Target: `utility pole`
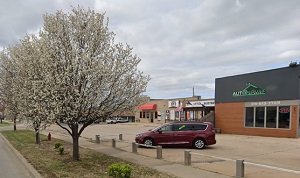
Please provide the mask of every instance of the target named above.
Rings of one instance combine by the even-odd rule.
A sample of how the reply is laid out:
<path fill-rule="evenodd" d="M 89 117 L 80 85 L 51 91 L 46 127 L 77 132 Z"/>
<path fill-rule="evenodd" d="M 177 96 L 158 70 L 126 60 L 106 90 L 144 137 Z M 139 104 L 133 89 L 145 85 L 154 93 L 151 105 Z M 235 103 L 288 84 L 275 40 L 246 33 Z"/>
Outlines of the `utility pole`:
<path fill-rule="evenodd" d="M 194 93 L 194 86 L 193 89 L 193 96 L 192 94 L 193 98 L 195 96 Z"/>

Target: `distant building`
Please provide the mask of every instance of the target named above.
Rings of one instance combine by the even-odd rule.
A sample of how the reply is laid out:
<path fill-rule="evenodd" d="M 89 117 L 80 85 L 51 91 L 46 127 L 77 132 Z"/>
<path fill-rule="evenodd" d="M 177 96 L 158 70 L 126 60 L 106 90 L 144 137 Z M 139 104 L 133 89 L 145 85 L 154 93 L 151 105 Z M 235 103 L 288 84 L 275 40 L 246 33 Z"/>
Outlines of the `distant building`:
<path fill-rule="evenodd" d="M 137 111 L 135 114 L 135 118 L 136 122 L 151 123 L 162 123 L 176 121 L 187 121 L 200 120 L 207 114 L 214 110 L 214 99 L 203 99 L 202 101 L 200 96 L 194 96 L 192 97 L 183 98 L 165 99 L 152 99 L 147 103 L 139 106 Z"/>

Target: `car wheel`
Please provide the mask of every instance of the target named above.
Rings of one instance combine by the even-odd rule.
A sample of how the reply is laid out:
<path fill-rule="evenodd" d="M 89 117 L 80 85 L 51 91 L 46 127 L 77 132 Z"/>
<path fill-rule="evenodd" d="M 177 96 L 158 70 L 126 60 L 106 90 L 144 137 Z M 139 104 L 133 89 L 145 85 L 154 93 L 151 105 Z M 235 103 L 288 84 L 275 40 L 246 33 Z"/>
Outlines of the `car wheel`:
<path fill-rule="evenodd" d="M 145 138 L 147 139 L 144 139 L 143 144 L 149 146 L 154 146 L 154 142 L 153 139 L 149 138 Z"/>
<path fill-rule="evenodd" d="M 204 140 L 199 138 L 198 138 L 194 140 L 193 143 L 194 148 L 199 149 L 203 149 L 204 148 L 206 144 Z"/>

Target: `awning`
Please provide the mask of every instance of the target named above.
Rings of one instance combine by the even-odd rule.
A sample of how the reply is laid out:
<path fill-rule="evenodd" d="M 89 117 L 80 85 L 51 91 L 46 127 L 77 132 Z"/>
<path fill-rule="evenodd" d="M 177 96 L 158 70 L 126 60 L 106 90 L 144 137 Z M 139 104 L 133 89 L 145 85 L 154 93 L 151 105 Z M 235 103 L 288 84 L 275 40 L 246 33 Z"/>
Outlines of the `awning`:
<path fill-rule="evenodd" d="M 144 104 L 146 105 L 141 105 L 137 107 L 141 110 L 156 110 L 157 105 L 155 104 Z"/>

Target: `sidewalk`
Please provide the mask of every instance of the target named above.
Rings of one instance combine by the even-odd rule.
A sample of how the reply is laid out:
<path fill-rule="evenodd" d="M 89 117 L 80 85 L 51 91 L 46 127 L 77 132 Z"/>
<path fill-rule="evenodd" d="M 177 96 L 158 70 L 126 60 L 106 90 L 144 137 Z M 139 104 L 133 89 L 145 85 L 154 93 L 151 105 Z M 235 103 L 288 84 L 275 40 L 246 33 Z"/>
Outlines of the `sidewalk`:
<path fill-rule="evenodd" d="M 143 165 L 153 169 L 180 177 L 185 178 L 228 178 L 231 176 L 228 176 L 216 173 L 203 170 L 180 164 L 169 162 L 161 159 L 157 159 L 124 151 L 110 147 L 105 146 L 100 144 L 93 143 L 81 137 L 79 140 L 80 147 L 91 149 L 99 152 L 131 162 L 137 164 Z M 52 137 L 58 139 L 63 140 L 68 142 L 72 142 L 71 136 L 66 134 L 59 133 L 51 131 Z M 47 130 L 43 134 L 48 135 Z"/>
<path fill-rule="evenodd" d="M 4 136 L 0 133 L 1 152 L 0 156 L 1 158 L 0 177 L 11 178 L 41 178 L 41 176 L 33 166 L 16 150 Z M 2 129 L 1 128 L 0 130 L 5 130 L 6 128 Z"/>

